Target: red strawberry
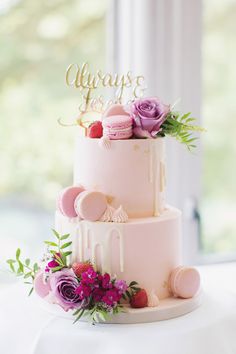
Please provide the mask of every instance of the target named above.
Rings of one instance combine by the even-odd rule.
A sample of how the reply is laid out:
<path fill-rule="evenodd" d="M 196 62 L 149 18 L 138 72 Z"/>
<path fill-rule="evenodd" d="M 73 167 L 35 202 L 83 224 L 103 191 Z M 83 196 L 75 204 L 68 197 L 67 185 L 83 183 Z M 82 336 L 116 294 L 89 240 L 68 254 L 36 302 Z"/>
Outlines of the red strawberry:
<path fill-rule="evenodd" d="M 103 131 L 102 122 L 100 121 L 96 121 L 92 123 L 88 128 L 88 129 L 87 133 L 88 137 L 93 138 L 101 138 L 103 135 Z"/>
<path fill-rule="evenodd" d="M 142 308 L 147 306 L 148 304 L 148 299 L 146 291 L 143 289 L 141 289 L 132 296 L 130 302 L 131 307 L 136 308 Z"/>
<path fill-rule="evenodd" d="M 81 277 L 81 274 L 85 272 L 90 268 L 93 268 L 90 262 L 75 262 L 74 264 L 73 262 L 72 268 L 74 272 L 77 277 Z"/>

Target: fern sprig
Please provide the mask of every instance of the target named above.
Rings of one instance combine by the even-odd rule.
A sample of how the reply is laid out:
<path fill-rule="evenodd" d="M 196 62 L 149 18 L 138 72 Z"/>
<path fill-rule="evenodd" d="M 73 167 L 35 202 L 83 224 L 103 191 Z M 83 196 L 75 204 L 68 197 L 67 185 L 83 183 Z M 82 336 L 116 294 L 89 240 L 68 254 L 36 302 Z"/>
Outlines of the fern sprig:
<path fill-rule="evenodd" d="M 204 132 L 205 129 L 197 125 L 192 124 L 196 121 L 196 118 L 191 117 L 191 113 L 189 112 L 183 115 L 178 112 L 170 112 L 162 126 L 162 130 L 156 135 L 161 137 L 168 135 L 173 137 L 177 139 L 180 143 L 185 144 L 188 149 L 191 150 L 196 147 L 195 143 L 198 138 L 192 135 L 195 132 Z"/>

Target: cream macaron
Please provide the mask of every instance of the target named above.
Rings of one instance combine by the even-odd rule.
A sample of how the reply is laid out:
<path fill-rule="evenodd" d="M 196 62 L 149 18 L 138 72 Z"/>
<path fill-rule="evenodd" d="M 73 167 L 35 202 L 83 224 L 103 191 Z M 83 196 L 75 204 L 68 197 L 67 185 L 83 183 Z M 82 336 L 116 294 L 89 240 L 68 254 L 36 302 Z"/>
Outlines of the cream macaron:
<path fill-rule="evenodd" d="M 195 296 L 199 291 L 200 287 L 200 277 L 199 273 L 195 268 L 191 267 L 179 266 L 173 270 L 170 276 L 169 283 L 169 287 L 174 296 L 187 299 L 187 298 L 191 298 Z"/>

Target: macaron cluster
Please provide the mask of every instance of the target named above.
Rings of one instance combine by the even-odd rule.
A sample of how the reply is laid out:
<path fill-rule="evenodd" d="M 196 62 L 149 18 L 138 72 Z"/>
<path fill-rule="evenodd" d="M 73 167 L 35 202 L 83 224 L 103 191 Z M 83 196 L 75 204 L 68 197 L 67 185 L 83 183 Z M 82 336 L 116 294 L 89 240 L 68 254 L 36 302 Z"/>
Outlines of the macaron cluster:
<path fill-rule="evenodd" d="M 179 297 L 185 299 L 191 298 L 195 296 L 199 291 L 200 287 L 200 276 L 198 271 L 194 268 L 193 267 L 179 266 L 173 270 L 170 276 L 169 282 L 169 286 L 170 290 L 175 297 Z"/>
<path fill-rule="evenodd" d="M 80 217 L 78 218 L 85 219 L 91 221 L 96 221 L 100 219 L 106 210 L 108 205 L 106 198 L 102 193 L 94 191 L 87 191 L 81 186 L 71 186 L 62 190 L 59 195 L 57 201 L 57 207 L 60 212 L 65 216 L 69 218 Z"/>
<path fill-rule="evenodd" d="M 115 104 L 110 107 L 104 114 L 101 122 L 97 121 L 93 122 L 89 127 L 87 133 L 89 138 L 98 138 L 105 137 L 111 140 L 117 140 L 128 139 L 132 137 L 133 133 L 133 121 L 129 114 L 125 112 L 124 107 L 120 104 Z"/>
<path fill-rule="evenodd" d="M 109 205 L 107 201 L 106 197 L 103 193 L 96 191 L 90 191 L 86 190 L 81 186 L 71 186 L 62 190 L 59 194 L 57 201 L 57 208 L 61 213 L 63 215 L 69 218 L 74 218 L 78 217 L 85 220 L 94 221 L 111 222 L 122 223 L 127 222 L 128 216 L 122 206 L 116 209 Z"/>

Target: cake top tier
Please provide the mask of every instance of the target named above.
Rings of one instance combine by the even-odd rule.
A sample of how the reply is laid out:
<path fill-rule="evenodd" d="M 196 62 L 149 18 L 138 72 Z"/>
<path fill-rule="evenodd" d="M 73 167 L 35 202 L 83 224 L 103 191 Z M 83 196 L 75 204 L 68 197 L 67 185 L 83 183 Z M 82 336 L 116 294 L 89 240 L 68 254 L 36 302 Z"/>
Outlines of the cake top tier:
<path fill-rule="evenodd" d="M 108 201 L 111 206 L 117 209 L 121 206 L 130 217 L 140 217 L 157 216 L 161 214 L 165 207 L 165 199 L 164 195 L 165 187 L 165 159 L 164 138 L 152 139 L 135 139 L 115 140 L 91 139 L 84 137 L 78 137 L 76 145 L 74 176 L 74 185 L 82 185 L 86 190 L 102 192 L 106 196 Z"/>

